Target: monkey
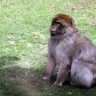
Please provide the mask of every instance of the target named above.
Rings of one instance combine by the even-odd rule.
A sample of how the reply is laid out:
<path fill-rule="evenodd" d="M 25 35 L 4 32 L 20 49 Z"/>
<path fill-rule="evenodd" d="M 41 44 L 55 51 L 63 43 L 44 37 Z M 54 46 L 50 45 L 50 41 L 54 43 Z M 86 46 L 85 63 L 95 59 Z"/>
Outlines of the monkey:
<path fill-rule="evenodd" d="M 96 83 L 96 48 L 89 39 L 82 34 L 76 27 L 76 26 L 72 17 L 66 14 L 56 14 L 52 20 L 52 22 L 50 28 L 50 37 L 48 43 L 48 62 L 46 66 L 46 75 L 43 77 L 41 78 L 44 80 L 50 80 L 50 79 L 55 68 L 57 64 L 59 65 L 59 69 L 56 80 L 52 86 L 55 87 L 57 87 L 62 86 L 65 81 L 69 81 L 71 84 L 72 85 L 84 87 L 88 88 L 92 87 L 92 85 Z"/>

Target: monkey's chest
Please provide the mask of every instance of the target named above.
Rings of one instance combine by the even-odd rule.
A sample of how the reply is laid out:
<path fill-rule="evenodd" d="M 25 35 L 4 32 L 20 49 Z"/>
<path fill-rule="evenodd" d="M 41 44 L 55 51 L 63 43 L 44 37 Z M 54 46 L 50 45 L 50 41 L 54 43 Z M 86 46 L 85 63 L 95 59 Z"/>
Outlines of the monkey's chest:
<path fill-rule="evenodd" d="M 51 58 L 54 58 L 55 62 L 58 63 L 60 62 L 61 54 L 62 56 L 61 52 L 58 52 L 61 50 L 57 50 L 56 46 L 54 47 L 55 46 L 49 48 L 51 49 L 48 51 L 52 54 L 49 54 L 53 57 Z"/>
<path fill-rule="evenodd" d="M 71 52 L 75 52 L 72 50 L 75 49 L 71 46 L 68 46 L 64 44 L 61 45 L 61 43 L 58 47 L 57 45 L 56 48 L 54 50 L 53 54 L 57 64 L 61 64 L 60 63 L 65 61 L 65 59 L 70 57 L 73 53 Z"/>
<path fill-rule="evenodd" d="M 60 47 L 56 47 L 53 49 L 51 49 L 52 54 L 57 64 L 58 64 L 62 63 L 60 62 L 63 61 L 65 56 L 66 56 L 66 52 L 64 52 L 64 49 Z"/>
<path fill-rule="evenodd" d="M 59 49 L 57 48 L 55 52 L 56 56 L 55 54 L 56 63 L 59 64 L 64 60 L 65 54 L 64 50 L 63 49 Z"/>

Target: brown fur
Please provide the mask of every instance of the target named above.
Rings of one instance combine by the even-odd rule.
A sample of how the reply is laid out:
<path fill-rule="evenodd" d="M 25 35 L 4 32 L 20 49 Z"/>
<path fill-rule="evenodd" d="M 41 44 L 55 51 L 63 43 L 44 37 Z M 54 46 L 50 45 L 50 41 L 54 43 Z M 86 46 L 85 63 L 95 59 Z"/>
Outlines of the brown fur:
<path fill-rule="evenodd" d="M 63 14 L 57 14 L 54 18 L 53 20 L 56 21 L 56 19 L 62 19 L 63 20 L 67 22 L 70 27 L 70 22 L 72 18 L 69 16 L 65 14 L 61 15 Z M 58 18 L 58 17 L 59 17 L 60 18 Z"/>

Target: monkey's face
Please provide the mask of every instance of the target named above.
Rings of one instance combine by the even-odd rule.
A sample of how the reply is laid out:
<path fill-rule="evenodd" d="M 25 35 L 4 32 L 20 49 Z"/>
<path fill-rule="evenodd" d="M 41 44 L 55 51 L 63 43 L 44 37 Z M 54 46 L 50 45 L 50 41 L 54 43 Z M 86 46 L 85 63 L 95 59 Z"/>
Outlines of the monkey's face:
<path fill-rule="evenodd" d="M 62 36 L 65 32 L 66 34 L 66 29 L 70 27 L 72 27 L 73 23 L 72 25 L 72 17 L 71 19 L 68 15 L 62 14 L 58 14 L 53 18 L 52 23 L 50 29 L 50 30 L 51 37 L 55 37 Z"/>
<path fill-rule="evenodd" d="M 64 32 L 68 26 L 66 22 L 63 20 L 58 20 L 60 19 L 56 20 L 53 20 L 50 30 L 51 34 L 52 37 L 57 36 L 63 35 L 64 33 Z"/>

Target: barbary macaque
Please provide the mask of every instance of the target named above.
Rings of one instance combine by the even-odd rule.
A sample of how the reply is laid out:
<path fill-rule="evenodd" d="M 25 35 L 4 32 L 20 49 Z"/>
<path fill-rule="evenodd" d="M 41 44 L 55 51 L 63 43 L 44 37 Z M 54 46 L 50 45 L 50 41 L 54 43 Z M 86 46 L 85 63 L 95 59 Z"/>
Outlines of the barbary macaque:
<path fill-rule="evenodd" d="M 72 18 L 69 16 L 65 14 L 58 14 L 52 19 L 52 23 L 50 29 L 50 37 L 48 47 L 48 60 L 46 76 L 41 78 L 44 80 L 50 80 L 51 77 L 53 72 L 56 65 L 57 64 L 59 64 L 59 69 L 56 80 L 53 85 L 53 87 L 55 87 L 62 86 L 62 85 L 65 81 L 69 80 L 72 85 L 74 85 L 89 88 L 94 84 L 95 84 L 96 78 L 96 47 L 92 44 L 90 40 L 81 34 L 77 29 Z"/>

